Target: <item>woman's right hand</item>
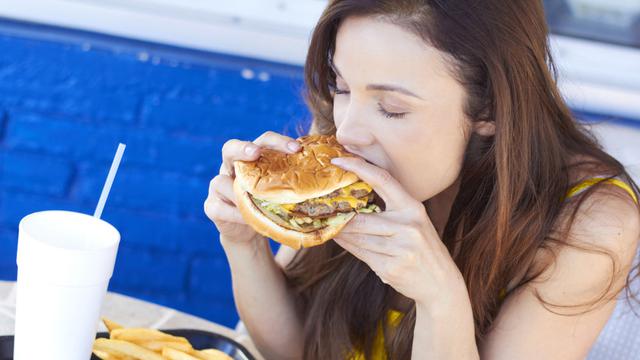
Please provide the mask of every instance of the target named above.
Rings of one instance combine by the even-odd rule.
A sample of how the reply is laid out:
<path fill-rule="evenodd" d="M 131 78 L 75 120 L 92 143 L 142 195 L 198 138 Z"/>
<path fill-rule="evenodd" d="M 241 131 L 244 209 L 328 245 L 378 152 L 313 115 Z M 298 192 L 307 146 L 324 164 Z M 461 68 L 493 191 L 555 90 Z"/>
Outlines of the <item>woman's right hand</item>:
<path fill-rule="evenodd" d="M 233 139 L 226 141 L 222 148 L 222 163 L 218 175 L 211 180 L 209 188 L 208 196 L 204 203 L 204 210 L 209 219 L 213 221 L 220 234 L 220 240 L 223 244 L 228 243 L 248 243 L 263 238 L 257 233 L 245 222 L 236 206 L 236 201 L 233 189 L 233 182 L 235 178 L 233 162 L 237 160 L 253 161 L 258 159 L 262 148 L 268 148 L 289 153 L 294 153 L 300 150 L 300 145 L 293 138 L 270 131 L 267 131 L 252 142 Z"/>

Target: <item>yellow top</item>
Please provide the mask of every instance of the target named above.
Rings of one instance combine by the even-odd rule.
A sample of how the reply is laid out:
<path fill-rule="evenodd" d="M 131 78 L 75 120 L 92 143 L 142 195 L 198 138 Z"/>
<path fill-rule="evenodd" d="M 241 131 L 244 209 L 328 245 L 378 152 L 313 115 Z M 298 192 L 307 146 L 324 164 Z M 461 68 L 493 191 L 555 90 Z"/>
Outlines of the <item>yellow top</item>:
<path fill-rule="evenodd" d="M 382 326 L 378 326 L 377 333 L 373 346 L 373 355 L 371 360 L 387 360 L 386 350 L 384 344 L 384 335 Z M 594 177 L 583 181 L 571 188 L 566 195 L 565 199 L 569 198 L 579 193 L 594 184 L 598 183 L 607 178 L 601 177 Z M 638 203 L 638 199 L 636 195 L 628 184 L 616 178 L 606 180 L 606 182 L 619 187 L 627 191 L 636 203 Z M 395 310 L 389 310 L 387 317 L 387 321 L 389 326 L 393 327 L 397 326 L 403 315 L 402 312 Z M 362 351 L 355 351 L 347 360 L 366 360 Z M 506 297 L 507 293 L 506 289 L 502 289 L 499 294 L 500 301 Z"/>
<path fill-rule="evenodd" d="M 606 177 L 594 177 L 583 181 L 570 189 L 565 198 L 569 198 L 583 191 L 589 187 L 604 180 Z M 636 195 L 632 189 L 630 185 L 616 178 L 606 179 L 605 184 L 606 183 L 611 184 L 619 187 L 627 191 L 637 205 L 638 199 Z"/>
<path fill-rule="evenodd" d="M 386 360 L 387 358 L 386 352 L 384 344 L 384 336 L 383 329 L 380 324 L 377 329 L 377 334 L 373 345 L 372 358 L 367 360 Z M 392 327 L 396 327 L 404 314 L 402 312 L 395 310 L 389 310 L 387 317 L 387 321 L 388 325 Z M 356 351 L 347 359 L 352 360 L 366 360 L 362 351 Z"/>

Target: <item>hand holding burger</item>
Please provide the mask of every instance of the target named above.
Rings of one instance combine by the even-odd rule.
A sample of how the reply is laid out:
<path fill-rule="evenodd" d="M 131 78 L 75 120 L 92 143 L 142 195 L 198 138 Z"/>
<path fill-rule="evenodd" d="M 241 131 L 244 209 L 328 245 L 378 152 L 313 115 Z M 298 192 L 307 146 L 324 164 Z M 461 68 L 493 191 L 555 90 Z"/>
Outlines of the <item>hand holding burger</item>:
<path fill-rule="evenodd" d="M 245 222 L 237 208 L 235 196 L 233 192 L 233 184 L 235 176 L 233 166 L 233 162 L 237 160 L 252 161 L 257 160 L 265 149 L 275 150 L 286 153 L 295 153 L 300 151 L 300 145 L 293 138 L 271 131 L 267 131 L 252 141 L 247 141 L 236 139 L 229 139 L 222 147 L 222 163 L 218 174 L 210 181 L 208 195 L 203 205 L 205 214 L 215 225 L 220 235 L 220 241 L 223 246 L 230 245 L 246 245 L 264 241 L 264 236 L 257 233 Z"/>
<path fill-rule="evenodd" d="M 256 232 L 295 249 L 320 245 L 337 235 L 346 224 L 358 213 L 381 212 L 380 207 L 373 202 L 376 197 L 371 187 L 354 173 L 331 164 L 331 158 L 355 156 L 346 151 L 337 141 L 334 135 L 309 135 L 297 138 L 302 150 L 291 154 L 270 149 L 264 149 L 256 161 L 234 161 L 235 179 L 233 185 L 237 208 L 247 224 L 251 226 Z"/>

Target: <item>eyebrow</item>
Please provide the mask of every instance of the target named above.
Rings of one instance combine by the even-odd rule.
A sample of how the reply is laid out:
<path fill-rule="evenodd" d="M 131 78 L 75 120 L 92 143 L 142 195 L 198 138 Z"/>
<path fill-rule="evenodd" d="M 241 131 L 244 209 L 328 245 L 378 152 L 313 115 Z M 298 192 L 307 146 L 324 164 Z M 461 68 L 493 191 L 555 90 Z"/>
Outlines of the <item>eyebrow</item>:
<path fill-rule="evenodd" d="M 365 89 L 370 90 L 387 91 L 398 92 L 410 96 L 423 100 L 423 98 L 412 92 L 404 88 L 398 86 L 385 84 L 368 84 Z M 329 64 L 332 70 L 339 76 L 343 78 L 340 72 L 332 61 L 329 61 Z"/>

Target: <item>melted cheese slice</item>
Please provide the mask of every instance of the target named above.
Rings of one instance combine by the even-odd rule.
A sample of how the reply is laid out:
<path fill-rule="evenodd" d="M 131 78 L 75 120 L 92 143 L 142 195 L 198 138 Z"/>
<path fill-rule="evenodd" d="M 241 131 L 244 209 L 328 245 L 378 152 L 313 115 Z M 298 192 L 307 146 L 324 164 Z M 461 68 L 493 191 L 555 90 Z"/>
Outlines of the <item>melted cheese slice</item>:
<path fill-rule="evenodd" d="M 372 189 L 367 183 L 360 181 L 347 186 L 340 189 L 341 191 L 339 196 L 331 198 L 317 198 L 312 201 L 315 203 L 320 203 L 330 205 L 334 202 L 338 202 L 345 201 L 349 203 L 352 208 L 356 208 L 360 205 L 364 206 L 368 203 L 366 198 L 362 199 L 356 198 L 351 195 L 350 194 L 352 190 L 366 190 L 371 193 Z M 293 203 L 294 204 L 278 204 L 284 211 L 288 213 L 294 209 L 297 204 Z"/>
<path fill-rule="evenodd" d="M 366 183 L 362 181 L 361 181 L 354 183 L 345 187 L 341 189 L 343 194 L 350 194 L 351 190 L 367 190 L 367 192 L 371 192 L 372 190 L 371 186 Z"/>

